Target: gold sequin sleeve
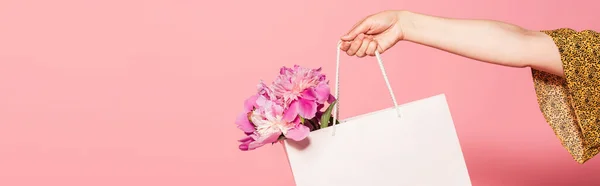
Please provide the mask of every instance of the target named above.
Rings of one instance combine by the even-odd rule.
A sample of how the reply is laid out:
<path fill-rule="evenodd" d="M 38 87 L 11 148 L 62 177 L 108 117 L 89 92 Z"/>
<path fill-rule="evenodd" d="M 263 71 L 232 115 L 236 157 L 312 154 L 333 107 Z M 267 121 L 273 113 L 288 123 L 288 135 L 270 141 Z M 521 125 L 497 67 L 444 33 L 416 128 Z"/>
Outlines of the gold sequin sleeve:
<path fill-rule="evenodd" d="M 532 70 L 535 87 L 539 106 L 546 120 L 562 143 L 576 161 L 582 164 L 599 153 L 600 143 L 600 36 L 598 32 L 588 30 L 579 32 L 571 29 L 564 28 L 562 29 L 552 30 L 543 32 L 552 37 L 560 53 L 563 65 L 565 77 L 564 78 L 537 70 Z"/>

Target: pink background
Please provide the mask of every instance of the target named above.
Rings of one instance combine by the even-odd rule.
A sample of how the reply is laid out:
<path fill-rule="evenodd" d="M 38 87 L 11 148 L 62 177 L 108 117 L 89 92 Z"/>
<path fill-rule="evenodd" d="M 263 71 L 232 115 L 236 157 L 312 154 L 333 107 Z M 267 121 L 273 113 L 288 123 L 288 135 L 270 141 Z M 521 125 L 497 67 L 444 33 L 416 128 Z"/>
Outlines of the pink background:
<path fill-rule="evenodd" d="M 533 29 L 549 29 L 563 27 L 600 30 L 600 18 L 597 14 L 598 0 L 560 0 L 412 0 L 374 0 L 370 1 L 316 0 L 289 1 L 273 0 L 248 1 L 244 0 L 206 1 L 178 0 L 119 0 L 91 1 L 69 0 L 1 0 L 0 8 L 0 186 L 106 186 L 210 185 L 293 186 L 293 179 L 281 145 L 269 146 L 250 152 L 239 152 L 236 140 L 244 135 L 232 124 L 242 105 L 242 101 L 254 91 L 257 82 L 262 79 L 270 82 L 281 66 L 299 64 L 309 67 L 323 67 L 325 72 L 333 78 L 336 42 L 355 22 L 366 15 L 390 8 L 403 9 L 455 17 L 496 19 L 515 23 Z M 484 64 L 411 43 L 401 43 L 383 56 L 399 101 L 403 103 L 442 93 L 447 96 L 474 186 L 539 185 L 600 185 L 600 159 L 596 158 L 583 165 L 577 164 L 562 147 L 541 115 L 537 106 L 529 69 L 513 69 Z M 347 101 L 342 106 L 342 116 L 347 117 L 391 106 L 384 83 L 373 58 L 358 59 L 343 56 L 342 93 Z"/>

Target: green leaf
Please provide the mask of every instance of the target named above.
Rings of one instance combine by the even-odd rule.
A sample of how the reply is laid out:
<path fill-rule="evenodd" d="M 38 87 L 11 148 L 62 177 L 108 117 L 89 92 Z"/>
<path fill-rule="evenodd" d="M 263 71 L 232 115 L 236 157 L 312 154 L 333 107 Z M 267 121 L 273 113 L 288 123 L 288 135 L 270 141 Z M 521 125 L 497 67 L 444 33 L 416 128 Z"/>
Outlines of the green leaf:
<path fill-rule="evenodd" d="M 330 118 L 331 118 L 331 113 L 337 102 L 337 100 L 333 101 L 326 110 L 321 117 L 320 124 L 321 125 L 320 128 L 326 128 L 328 126 Z"/>

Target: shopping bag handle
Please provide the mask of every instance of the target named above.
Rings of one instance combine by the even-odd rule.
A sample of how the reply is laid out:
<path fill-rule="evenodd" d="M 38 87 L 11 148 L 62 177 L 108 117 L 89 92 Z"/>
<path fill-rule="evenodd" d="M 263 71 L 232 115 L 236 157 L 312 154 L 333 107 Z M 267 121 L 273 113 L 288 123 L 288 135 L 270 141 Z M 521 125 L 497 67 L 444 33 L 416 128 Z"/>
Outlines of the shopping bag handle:
<path fill-rule="evenodd" d="M 332 135 L 335 135 L 336 128 L 335 127 L 337 123 L 338 122 L 336 122 L 339 117 L 339 102 L 340 104 L 339 98 L 340 100 L 339 93 L 339 85 L 340 59 L 341 51 L 340 46 L 341 48 L 342 41 L 339 41 L 337 47 L 336 70 L 334 95 L 337 100 L 332 112 L 333 118 L 333 124 Z M 394 105 L 394 107 L 398 115 L 399 118 L 400 116 L 400 110 L 396 99 L 387 75 L 379 52 L 376 49 L 375 54 L 375 55 L 379 65 L 382 74 L 386 84 L 392 100 Z"/>

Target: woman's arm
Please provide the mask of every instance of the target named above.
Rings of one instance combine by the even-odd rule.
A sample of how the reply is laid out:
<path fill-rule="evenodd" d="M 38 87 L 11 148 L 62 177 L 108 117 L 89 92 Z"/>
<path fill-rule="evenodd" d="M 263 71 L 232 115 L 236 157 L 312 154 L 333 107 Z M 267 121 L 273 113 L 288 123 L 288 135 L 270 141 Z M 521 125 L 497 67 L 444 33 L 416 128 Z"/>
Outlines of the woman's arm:
<path fill-rule="evenodd" d="M 532 67 L 532 72 L 538 103 L 544 116 L 564 146 L 578 163 L 583 163 L 597 155 L 600 151 L 600 96 L 600 33 L 590 30 L 578 32 L 572 29 L 564 28 L 540 32 L 528 30 L 512 24 L 488 20 L 474 20 L 445 18 L 403 11 L 395 11 L 391 10 L 371 15 L 362 20 L 357 24 L 345 35 L 341 37 L 340 49 L 346 51 L 347 55 L 362 57 L 369 55 L 375 55 L 375 51 L 384 52 L 401 40 L 405 40 L 439 49 L 466 57 L 494 64 L 515 67 Z"/>
<path fill-rule="evenodd" d="M 563 76 L 563 70 L 560 53 L 552 38 L 544 33 L 525 29 L 518 26 L 497 21 L 485 20 L 474 20 L 446 18 L 427 15 L 403 11 L 399 13 L 399 19 L 405 40 L 436 48 L 442 50 L 466 57 L 485 62 L 507 66 L 516 67 L 524 67 L 528 66 L 532 68 L 561 76 Z"/>

